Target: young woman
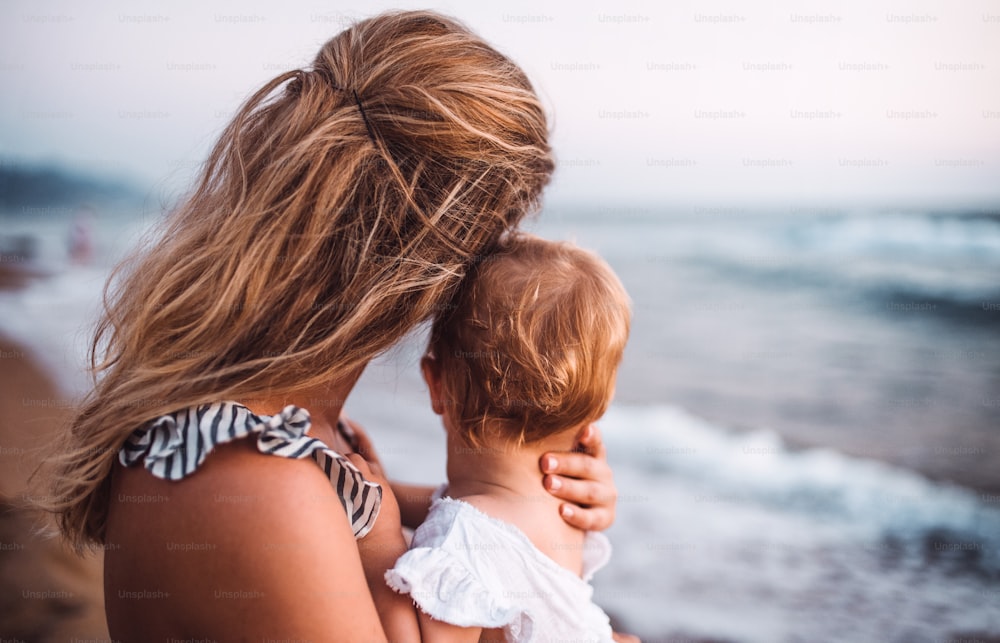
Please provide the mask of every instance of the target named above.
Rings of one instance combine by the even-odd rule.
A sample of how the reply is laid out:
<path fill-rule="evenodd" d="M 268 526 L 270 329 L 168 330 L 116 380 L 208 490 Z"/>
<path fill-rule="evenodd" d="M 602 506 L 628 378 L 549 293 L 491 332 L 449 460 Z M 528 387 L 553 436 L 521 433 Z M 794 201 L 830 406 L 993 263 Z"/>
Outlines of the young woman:
<path fill-rule="evenodd" d="M 469 266 L 485 257 L 537 202 L 553 168 L 545 116 L 531 85 L 518 67 L 455 21 L 427 11 L 383 14 L 350 27 L 324 45 L 310 68 L 275 77 L 248 100 L 217 142 L 195 190 L 169 218 L 155 244 L 120 272 L 92 348 L 98 380 L 64 440 L 66 452 L 56 458 L 49 510 L 56 511 L 63 534 L 76 545 L 104 545 L 107 615 L 112 639 L 376 641 L 400 637 L 381 626 L 397 610 L 413 610 L 409 598 L 391 592 L 382 575 L 406 549 L 399 523 L 416 526 L 427 513 L 432 489 L 389 486 L 358 427 L 339 421 L 344 401 L 367 363 L 446 305 Z M 544 454 L 539 482 L 562 499 L 565 521 L 582 529 L 604 529 L 613 519 L 615 488 L 595 428 L 581 445 L 591 452 Z"/>

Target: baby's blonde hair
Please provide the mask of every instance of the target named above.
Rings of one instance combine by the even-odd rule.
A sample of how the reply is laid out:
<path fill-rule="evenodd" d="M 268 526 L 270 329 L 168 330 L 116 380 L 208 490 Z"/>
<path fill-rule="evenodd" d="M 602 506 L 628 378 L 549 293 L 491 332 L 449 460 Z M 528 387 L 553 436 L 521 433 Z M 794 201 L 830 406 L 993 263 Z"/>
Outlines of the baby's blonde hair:
<path fill-rule="evenodd" d="M 446 414 L 471 445 L 499 438 L 505 443 L 527 444 L 602 416 L 613 394 L 615 375 L 628 337 L 630 322 L 630 299 L 618 278 L 602 259 L 567 242 L 554 242 L 523 234 L 513 235 L 500 252 L 484 258 L 467 278 L 448 313 L 439 316 L 432 327 L 429 352 L 438 361 Z"/>
<path fill-rule="evenodd" d="M 63 440 L 64 453 L 54 455 L 50 495 L 40 504 L 57 514 L 62 533 L 77 546 L 104 540 L 112 463 L 129 433 L 165 412 L 226 399 L 289 395 L 344 377 L 399 340 L 411 328 L 434 315 L 449 299 L 475 257 L 491 252 L 501 237 L 535 207 L 553 169 L 544 109 L 520 68 L 458 22 L 430 11 L 384 13 L 351 26 L 322 46 L 310 69 L 281 73 L 251 96 L 222 134 L 206 164 L 196 189 L 171 216 L 155 246 L 118 272 L 92 347 L 92 369 L 100 376 Z"/>

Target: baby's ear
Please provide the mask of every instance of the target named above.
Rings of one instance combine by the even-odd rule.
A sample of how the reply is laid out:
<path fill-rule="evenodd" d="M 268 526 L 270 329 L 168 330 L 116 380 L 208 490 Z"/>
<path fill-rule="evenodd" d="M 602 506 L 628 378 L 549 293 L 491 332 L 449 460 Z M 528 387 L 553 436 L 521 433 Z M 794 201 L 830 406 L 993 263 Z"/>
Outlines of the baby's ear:
<path fill-rule="evenodd" d="M 444 405 L 442 397 L 442 393 L 440 367 L 440 362 L 431 356 L 424 356 L 421 360 L 420 364 L 423 377 L 428 387 L 433 411 L 439 415 L 443 415 L 444 411 Z"/>

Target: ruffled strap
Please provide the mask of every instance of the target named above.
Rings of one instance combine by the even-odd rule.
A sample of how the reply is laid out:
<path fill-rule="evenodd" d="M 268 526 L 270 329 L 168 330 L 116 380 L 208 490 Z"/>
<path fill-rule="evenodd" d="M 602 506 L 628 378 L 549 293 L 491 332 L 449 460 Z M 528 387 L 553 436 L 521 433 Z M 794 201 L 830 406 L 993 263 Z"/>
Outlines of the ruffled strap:
<path fill-rule="evenodd" d="M 350 521 L 356 538 L 361 538 L 368 534 L 373 527 L 379 512 L 383 491 L 380 484 L 365 479 L 360 470 L 344 456 L 328 448 L 312 451 L 312 457 L 323 470 L 333 486 Z"/>
<path fill-rule="evenodd" d="M 461 627 L 496 628 L 506 626 L 519 618 L 519 612 L 507 599 L 493 591 L 460 560 L 441 548 L 417 547 L 406 552 L 397 561 L 394 567 L 386 572 L 384 577 L 388 585 L 397 593 L 408 594 L 421 610 L 433 618 Z"/>
<path fill-rule="evenodd" d="M 585 536 L 582 553 L 582 580 L 586 582 L 590 581 L 595 573 L 609 563 L 612 553 L 612 547 L 610 542 L 604 534 L 599 532 L 589 531 L 584 534 Z"/>
<path fill-rule="evenodd" d="M 382 490 L 379 484 L 365 480 L 360 471 L 345 457 L 329 448 L 320 440 L 307 435 L 311 423 L 309 411 L 291 404 L 273 416 L 257 416 L 243 405 L 233 402 L 223 402 L 193 407 L 160 417 L 130 435 L 119 452 L 119 460 L 126 468 L 142 460 L 146 469 L 156 477 L 176 481 L 193 473 L 215 447 L 257 433 L 256 446 L 261 453 L 296 459 L 311 457 L 323 470 L 335 488 L 351 522 L 355 536 L 359 538 L 368 533 L 374 524 L 381 502 Z"/>

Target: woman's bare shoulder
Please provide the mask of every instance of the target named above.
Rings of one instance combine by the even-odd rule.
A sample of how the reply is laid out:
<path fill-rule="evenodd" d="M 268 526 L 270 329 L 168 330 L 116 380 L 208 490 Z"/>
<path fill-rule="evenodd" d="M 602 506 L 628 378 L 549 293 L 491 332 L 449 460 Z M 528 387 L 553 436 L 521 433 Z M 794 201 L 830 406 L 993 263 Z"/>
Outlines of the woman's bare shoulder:
<path fill-rule="evenodd" d="M 193 474 L 176 483 L 160 479 L 139 467 L 115 469 L 105 551 L 105 585 L 109 626 L 114 639 L 132 640 L 144 637 L 239 639 L 241 633 L 257 638 L 324 640 L 334 633 L 357 627 L 356 636 L 377 640 L 381 631 L 347 516 L 328 479 L 314 462 L 261 454 L 249 438 L 218 447 Z"/>

